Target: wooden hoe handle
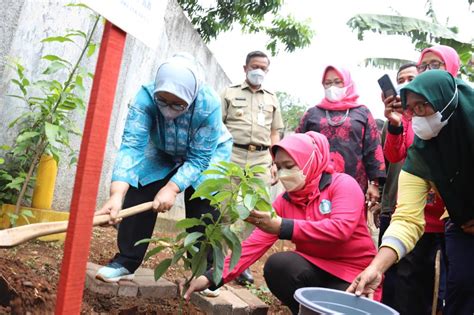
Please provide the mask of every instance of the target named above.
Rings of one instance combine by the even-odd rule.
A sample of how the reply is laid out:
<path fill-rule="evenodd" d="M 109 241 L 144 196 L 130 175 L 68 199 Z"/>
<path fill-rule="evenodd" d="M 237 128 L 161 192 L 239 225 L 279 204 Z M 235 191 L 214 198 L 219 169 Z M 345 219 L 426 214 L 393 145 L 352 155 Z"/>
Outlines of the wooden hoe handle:
<path fill-rule="evenodd" d="M 38 237 L 52 234 L 61 233 L 67 231 L 68 221 L 58 221 L 56 222 L 50 222 L 31 224 L 8 229 L 0 230 L 0 248 L 6 248 L 15 246 Z M 124 218 L 152 209 L 152 202 L 147 202 L 136 206 L 121 210 L 118 214 L 117 218 Z M 98 215 L 93 218 L 93 226 L 96 226 L 106 224 L 110 220 L 110 216 L 106 214 L 107 215 Z"/>

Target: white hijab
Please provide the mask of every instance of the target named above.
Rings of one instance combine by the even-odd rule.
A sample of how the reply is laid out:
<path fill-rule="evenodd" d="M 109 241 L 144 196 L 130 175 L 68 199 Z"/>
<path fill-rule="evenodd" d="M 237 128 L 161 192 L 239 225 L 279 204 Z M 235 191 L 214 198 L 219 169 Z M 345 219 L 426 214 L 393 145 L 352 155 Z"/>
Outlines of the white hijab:
<path fill-rule="evenodd" d="M 178 97 L 186 102 L 188 106 L 192 104 L 198 93 L 200 82 L 198 72 L 198 66 L 194 57 L 187 53 L 177 53 L 167 60 L 158 68 L 155 80 L 155 87 L 154 94 L 163 91 L 168 92 Z"/>

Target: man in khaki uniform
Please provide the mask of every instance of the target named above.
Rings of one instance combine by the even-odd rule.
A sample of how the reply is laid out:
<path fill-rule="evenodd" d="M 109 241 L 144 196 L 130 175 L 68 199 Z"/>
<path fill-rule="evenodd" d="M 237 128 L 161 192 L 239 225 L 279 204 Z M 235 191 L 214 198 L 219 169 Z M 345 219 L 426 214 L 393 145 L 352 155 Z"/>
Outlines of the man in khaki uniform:
<path fill-rule="evenodd" d="M 276 168 L 272 166 L 272 162 L 269 147 L 280 140 L 280 130 L 284 127 L 281 115 L 279 103 L 275 94 L 263 88 L 262 83 L 265 76 L 268 71 L 270 62 L 266 54 L 260 51 L 253 51 L 246 56 L 246 63 L 243 67 L 247 79 L 241 84 L 233 85 L 225 89 L 222 95 L 223 120 L 233 137 L 232 161 L 244 167 L 247 163 L 251 166 L 261 165 L 268 171 L 260 176 L 269 186 L 276 181 Z M 253 278 L 248 268 L 236 280 L 242 284 L 246 282 L 253 283 Z M 253 229 L 247 227 L 240 236 L 242 240 L 249 236 Z"/>

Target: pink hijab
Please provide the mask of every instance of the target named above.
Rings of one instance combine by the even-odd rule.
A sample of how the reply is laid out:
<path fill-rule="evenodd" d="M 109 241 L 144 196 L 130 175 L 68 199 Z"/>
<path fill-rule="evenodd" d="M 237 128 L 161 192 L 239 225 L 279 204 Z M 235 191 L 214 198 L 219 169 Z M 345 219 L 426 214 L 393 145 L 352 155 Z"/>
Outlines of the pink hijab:
<path fill-rule="evenodd" d="M 331 69 L 335 70 L 343 81 L 346 88 L 346 95 L 341 101 L 337 102 L 332 102 L 325 98 L 316 106 L 326 110 L 345 110 L 355 108 L 362 105 L 357 103 L 358 96 L 355 85 L 348 70 L 341 67 L 337 67 L 330 65 L 325 68 L 322 79 L 323 83 L 327 72 Z"/>
<path fill-rule="evenodd" d="M 449 46 L 441 45 L 438 45 L 427 48 L 425 48 L 422 52 L 417 65 L 421 64 L 423 58 L 426 53 L 431 52 L 435 54 L 442 59 L 445 64 L 446 70 L 448 72 L 455 77 L 457 77 L 460 66 L 460 59 L 458 54 L 455 49 Z"/>
<path fill-rule="evenodd" d="M 310 159 L 314 151 L 314 157 L 304 170 L 306 177 L 306 185 L 300 190 L 292 192 L 287 192 L 293 204 L 304 207 L 318 197 L 320 193 L 319 189 L 319 185 L 323 172 L 331 173 L 335 172 L 330 164 L 330 157 L 329 144 L 327 138 L 321 134 L 313 131 L 309 131 L 304 134 L 300 133 L 288 135 L 272 147 L 271 153 L 274 159 L 277 148 L 285 150 L 296 163 L 299 168 L 303 169 Z"/>

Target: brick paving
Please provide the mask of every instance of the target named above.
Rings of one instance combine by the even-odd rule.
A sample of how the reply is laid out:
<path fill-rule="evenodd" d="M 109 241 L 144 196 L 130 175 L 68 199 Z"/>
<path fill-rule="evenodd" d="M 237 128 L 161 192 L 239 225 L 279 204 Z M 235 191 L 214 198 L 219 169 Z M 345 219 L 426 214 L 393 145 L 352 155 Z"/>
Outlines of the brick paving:
<path fill-rule="evenodd" d="M 133 280 L 122 280 L 117 283 L 106 283 L 95 278 L 95 274 L 101 266 L 93 263 L 87 263 L 86 288 L 95 293 L 131 297 L 137 296 L 148 297 L 173 298 L 178 297 L 178 290 L 176 284 L 164 279 L 154 280 L 154 274 L 152 269 L 139 268 L 136 272 Z M 206 297 L 194 292 L 191 298 L 191 302 L 207 314 L 240 315 L 250 314 L 255 315 L 267 314 L 269 307 L 257 297 L 246 289 L 238 289 L 227 286 L 222 286 L 219 297 Z"/>

